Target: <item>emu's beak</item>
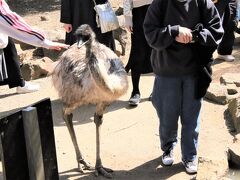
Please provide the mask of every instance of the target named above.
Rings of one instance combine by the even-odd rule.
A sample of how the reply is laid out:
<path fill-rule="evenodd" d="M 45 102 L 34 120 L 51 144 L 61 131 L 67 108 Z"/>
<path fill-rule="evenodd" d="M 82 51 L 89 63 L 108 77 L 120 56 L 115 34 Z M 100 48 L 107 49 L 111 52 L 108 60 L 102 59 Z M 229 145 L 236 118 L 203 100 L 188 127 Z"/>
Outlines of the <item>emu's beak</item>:
<path fill-rule="evenodd" d="M 77 48 L 80 49 L 85 43 L 80 39 L 77 41 Z"/>

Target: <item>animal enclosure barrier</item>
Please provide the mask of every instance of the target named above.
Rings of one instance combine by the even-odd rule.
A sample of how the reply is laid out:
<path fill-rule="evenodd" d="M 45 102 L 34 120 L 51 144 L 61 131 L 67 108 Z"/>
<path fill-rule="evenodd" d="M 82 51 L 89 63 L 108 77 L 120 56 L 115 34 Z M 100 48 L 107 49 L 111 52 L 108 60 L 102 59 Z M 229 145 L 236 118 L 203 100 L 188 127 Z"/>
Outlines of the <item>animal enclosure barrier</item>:
<path fill-rule="evenodd" d="M 50 99 L 45 99 L 39 102 L 21 110 L 4 118 L 0 119 L 0 141 L 1 157 L 3 169 L 3 176 L 4 180 L 59 180 L 58 171 L 55 144 L 53 126 L 52 116 L 51 103 Z"/>

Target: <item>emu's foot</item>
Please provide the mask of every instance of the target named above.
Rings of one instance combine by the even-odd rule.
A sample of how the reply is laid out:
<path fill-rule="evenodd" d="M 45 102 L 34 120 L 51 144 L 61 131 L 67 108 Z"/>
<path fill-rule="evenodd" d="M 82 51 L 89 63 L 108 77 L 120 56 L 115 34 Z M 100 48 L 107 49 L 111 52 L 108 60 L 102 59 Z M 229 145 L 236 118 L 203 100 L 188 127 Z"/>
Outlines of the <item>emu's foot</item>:
<path fill-rule="evenodd" d="M 83 173 L 84 170 L 95 170 L 95 168 L 94 167 L 90 165 L 91 164 L 86 161 L 82 159 L 83 160 L 79 160 L 78 163 L 78 170 Z"/>
<path fill-rule="evenodd" d="M 106 168 L 102 166 L 98 167 L 96 167 L 95 172 L 96 177 L 97 176 L 101 175 L 107 178 L 113 178 L 113 175 L 110 173 L 114 172 L 112 169 Z"/>

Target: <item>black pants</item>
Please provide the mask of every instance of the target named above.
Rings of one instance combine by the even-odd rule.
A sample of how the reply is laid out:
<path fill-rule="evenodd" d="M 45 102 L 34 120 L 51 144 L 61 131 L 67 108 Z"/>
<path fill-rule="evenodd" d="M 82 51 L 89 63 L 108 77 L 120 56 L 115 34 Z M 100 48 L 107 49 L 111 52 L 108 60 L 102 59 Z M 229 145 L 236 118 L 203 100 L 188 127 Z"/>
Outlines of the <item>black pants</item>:
<path fill-rule="evenodd" d="M 135 93 L 140 93 L 139 87 L 139 83 L 141 74 L 150 73 L 152 72 L 152 68 L 150 60 L 151 53 L 152 49 L 148 44 L 145 38 L 143 28 L 143 24 L 146 13 L 149 6 L 150 5 L 144 5 L 146 6 L 136 7 L 138 8 L 133 8 L 132 12 L 133 16 L 133 32 L 131 35 L 131 49 L 128 62 L 125 68 L 127 72 L 131 69 L 132 84 L 133 86 L 132 95 L 137 94 Z"/>
<path fill-rule="evenodd" d="M 220 16 L 223 22 L 224 34 L 223 38 L 221 42 L 218 47 L 218 53 L 222 55 L 231 55 L 232 53 L 233 46 L 235 37 L 234 34 L 235 25 L 236 15 L 236 9 L 237 5 L 236 0 L 219 0 L 215 5 L 218 10 Z"/>
<path fill-rule="evenodd" d="M 5 81 L 0 82 L 0 85 L 7 85 L 8 83 L 9 88 L 11 88 L 19 86 L 23 86 L 25 85 L 25 81 L 24 81 L 21 73 L 19 61 L 16 48 L 14 43 L 12 39 L 11 38 L 7 39 L 9 40 L 7 47 L 3 49 L 5 57 L 7 70 L 8 75 L 8 79 L 4 80 Z"/>

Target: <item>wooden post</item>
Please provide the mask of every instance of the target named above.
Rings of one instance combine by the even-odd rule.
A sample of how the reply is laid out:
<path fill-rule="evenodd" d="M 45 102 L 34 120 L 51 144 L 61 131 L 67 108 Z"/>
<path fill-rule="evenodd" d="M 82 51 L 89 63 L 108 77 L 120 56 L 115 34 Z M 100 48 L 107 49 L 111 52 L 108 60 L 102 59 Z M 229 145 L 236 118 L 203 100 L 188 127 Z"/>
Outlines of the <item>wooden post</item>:
<path fill-rule="evenodd" d="M 27 156 L 28 160 L 29 172 L 30 180 L 43 180 L 45 179 L 44 175 L 44 171 L 43 160 L 41 142 L 39 128 L 38 122 L 37 111 L 35 107 L 29 107 L 27 108 L 22 110 L 23 118 L 23 122 L 24 132 L 26 144 Z"/>

